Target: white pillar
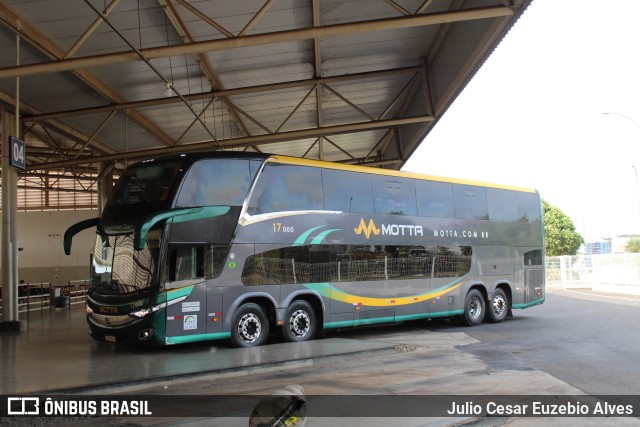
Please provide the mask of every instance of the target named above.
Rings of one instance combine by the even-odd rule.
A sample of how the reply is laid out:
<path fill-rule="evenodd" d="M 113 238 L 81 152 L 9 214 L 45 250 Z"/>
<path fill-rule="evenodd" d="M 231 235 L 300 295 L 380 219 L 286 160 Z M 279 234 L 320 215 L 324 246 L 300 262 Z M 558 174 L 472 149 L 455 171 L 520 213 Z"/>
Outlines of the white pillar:
<path fill-rule="evenodd" d="M 2 322 L 11 322 L 18 321 L 17 293 L 17 229 L 16 225 L 17 213 L 17 169 L 10 165 L 9 135 L 16 135 L 15 126 L 15 115 L 0 108 L 2 148 L 2 246 L 1 260 L 2 278 L 2 297 L 3 303 Z"/>

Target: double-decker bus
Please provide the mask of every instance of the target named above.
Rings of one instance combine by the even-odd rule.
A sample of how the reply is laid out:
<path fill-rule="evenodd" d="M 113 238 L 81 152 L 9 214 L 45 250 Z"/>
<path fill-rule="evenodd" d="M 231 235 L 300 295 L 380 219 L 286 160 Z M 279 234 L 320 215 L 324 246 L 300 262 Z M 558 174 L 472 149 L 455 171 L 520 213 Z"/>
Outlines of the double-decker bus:
<path fill-rule="evenodd" d="M 543 233 L 540 199 L 536 190 L 257 153 L 216 152 L 179 154 L 142 161 L 127 167 L 117 182 L 100 217 L 75 224 L 64 235 L 65 252 L 69 253 L 73 234 L 93 226 L 98 231 L 91 263 L 91 285 L 86 305 L 87 319 L 93 339 L 142 345 L 165 345 L 227 338 L 238 348 L 264 344 L 270 332 L 277 332 L 287 341 L 307 341 L 326 329 L 440 317 L 454 317 L 469 325 L 503 321 L 513 310 L 540 304 L 545 300 Z"/>

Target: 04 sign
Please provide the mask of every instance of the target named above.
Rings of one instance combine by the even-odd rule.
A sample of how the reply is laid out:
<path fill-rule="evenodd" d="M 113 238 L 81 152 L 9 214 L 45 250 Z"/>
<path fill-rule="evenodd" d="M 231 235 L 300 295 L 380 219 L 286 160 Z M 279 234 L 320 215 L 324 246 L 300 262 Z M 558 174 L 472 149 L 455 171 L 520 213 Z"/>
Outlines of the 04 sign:
<path fill-rule="evenodd" d="M 21 140 L 10 135 L 9 139 L 10 165 L 24 170 L 26 165 L 25 164 L 26 153 L 25 152 L 25 143 Z"/>

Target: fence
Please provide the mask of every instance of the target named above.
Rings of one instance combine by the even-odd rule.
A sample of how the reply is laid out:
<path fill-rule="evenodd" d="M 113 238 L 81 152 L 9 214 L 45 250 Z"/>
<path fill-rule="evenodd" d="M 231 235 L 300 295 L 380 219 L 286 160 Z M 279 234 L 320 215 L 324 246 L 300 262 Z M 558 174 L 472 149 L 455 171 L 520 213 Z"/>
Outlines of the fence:
<path fill-rule="evenodd" d="M 548 285 L 560 285 L 564 287 L 573 287 L 601 285 L 625 285 L 628 291 L 632 287 L 640 294 L 640 254 L 605 254 L 550 257 L 546 257 L 546 277 Z M 416 275 L 415 269 L 424 270 L 424 266 L 415 262 L 398 265 L 384 261 L 366 261 L 358 263 L 329 263 L 325 265 L 317 265 L 312 268 L 307 264 L 300 263 L 296 264 L 289 262 L 283 267 L 278 260 L 263 260 L 256 270 L 260 270 L 260 274 L 256 274 L 256 285 L 267 279 L 269 283 L 274 283 L 274 274 L 283 282 L 295 283 L 299 280 L 330 280 L 370 280 L 383 279 L 390 276 L 406 275 L 411 276 Z M 90 280 L 74 280 L 63 286 L 52 286 L 50 282 L 19 284 L 18 312 L 28 314 L 39 310 L 41 314 L 54 308 L 69 308 L 73 305 L 85 303 Z M 0 299 L 0 314 L 2 311 L 2 299 Z"/>
<path fill-rule="evenodd" d="M 77 280 L 73 281 L 69 281 L 67 285 L 61 286 L 52 285 L 48 282 L 36 283 L 22 283 L 18 285 L 18 314 L 26 314 L 27 318 L 31 313 L 39 311 L 41 315 L 46 311 L 50 311 L 54 308 L 65 308 L 70 309 L 72 305 L 79 304 L 84 304 L 88 292 L 89 284 L 89 280 Z M 0 297 L 0 313 L 2 313 L 2 305 L 3 301 Z"/>
<path fill-rule="evenodd" d="M 605 254 L 550 257 L 546 258 L 546 267 L 547 285 L 561 285 L 565 287 L 588 285 L 640 285 L 640 254 L 623 253 L 625 254 Z"/>

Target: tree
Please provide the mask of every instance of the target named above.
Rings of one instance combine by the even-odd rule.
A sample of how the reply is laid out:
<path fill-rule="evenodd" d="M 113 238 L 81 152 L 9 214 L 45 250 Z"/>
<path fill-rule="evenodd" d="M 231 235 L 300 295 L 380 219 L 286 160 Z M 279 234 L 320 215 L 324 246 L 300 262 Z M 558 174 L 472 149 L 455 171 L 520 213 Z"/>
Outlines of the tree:
<path fill-rule="evenodd" d="M 545 240 L 545 252 L 547 256 L 575 255 L 580 247 L 584 242 L 583 237 L 575 231 L 575 226 L 570 218 L 560 209 L 547 203 L 542 199 Z"/>
<path fill-rule="evenodd" d="M 628 240 L 625 246 L 626 253 L 627 252 L 632 253 L 640 253 L 640 237 L 634 236 Z"/>

